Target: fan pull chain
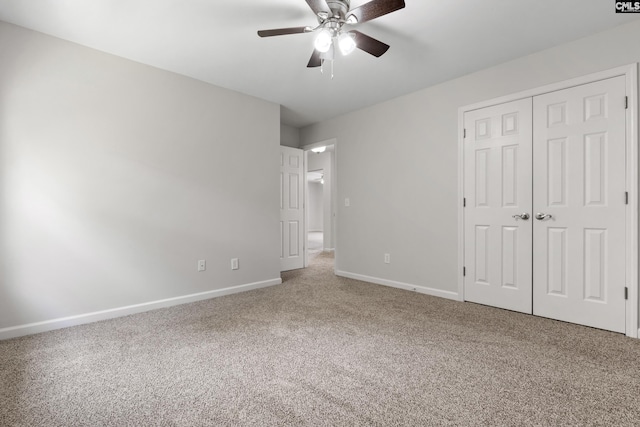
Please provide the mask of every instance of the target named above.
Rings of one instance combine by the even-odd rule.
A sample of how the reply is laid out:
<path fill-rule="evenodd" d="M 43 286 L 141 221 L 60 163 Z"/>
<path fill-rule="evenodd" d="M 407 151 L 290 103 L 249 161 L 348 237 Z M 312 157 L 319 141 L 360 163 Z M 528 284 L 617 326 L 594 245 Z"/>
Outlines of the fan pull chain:
<path fill-rule="evenodd" d="M 334 60 L 330 59 L 328 61 L 330 62 L 331 66 L 331 78 L 333 81 L 334 77 Z M 325 60 L 323 59 L 321 59 L 321 64 L 320 68 L 321 74 L 324 74 L 324 66 Z"/>

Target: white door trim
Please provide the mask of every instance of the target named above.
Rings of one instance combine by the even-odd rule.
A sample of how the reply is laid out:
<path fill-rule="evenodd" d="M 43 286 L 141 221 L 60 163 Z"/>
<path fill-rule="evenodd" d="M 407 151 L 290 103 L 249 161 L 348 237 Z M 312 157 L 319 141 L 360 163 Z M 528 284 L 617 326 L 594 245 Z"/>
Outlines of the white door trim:
<path fill-rule="evenodd" d="M 627 162 L 626 179 L 629 202 L 626 209 L 627 238 L 626 243 L 626 275 L 629 294 L 626 303 L 626 335 L 637 339 L 640 335 L 638 320 L 639 300 L 638 267 L 638 210 L 639 206 L 638 169 L 638 63 L 627 65 L 587 75 L 481 102 L 458 108 L 458 252 L 458 300 L 464 301 L 464 279 L 463 275 L 464 259 L 464 210 L 463 206 L 464 190 L 464 113 L 474 110 L 521 99 L 540 95 L 618 76 L 625 76 L 628 101 L 628 107 L 626 111 L 626 142 Z"/>
<path fill-rule="evenodd" d="M 303 149 L 304 168 L 303 170 L 304 194 L 304 237 L 304 247 L 303 264 L 304 268 L 307 268 L 309 264 L 308 255 L 308 241 L 309 225 L 308 227 L 309 219 L 308 221 L 309 211 L 308 207 L 309 205 L 309 194 L 308 188 L 309 184 L 307 180 L 308 155 L 309 153 L 308 151 Z"/>

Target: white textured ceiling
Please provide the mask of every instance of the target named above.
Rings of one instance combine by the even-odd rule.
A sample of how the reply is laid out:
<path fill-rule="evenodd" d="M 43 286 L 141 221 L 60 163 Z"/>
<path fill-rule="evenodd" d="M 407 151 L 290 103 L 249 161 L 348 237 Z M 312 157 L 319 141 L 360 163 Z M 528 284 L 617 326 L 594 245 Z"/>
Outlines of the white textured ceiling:
<path fill-rule="evenodd" d="M 358 109 L 565 42 L 589 35 L 640 18 L 637 14 L 614 14 L 614 1 L 605 0 L 406 0 L 406 8 L 358 26 L 358 30 L 389 44 L 392 48 L 379 59 L 358 50 L 349 56 L 335 59 L 335 79 L 306 66 L 313 49 L 314 34 L 301 34 L 259 39 L 255 31 L 262 29 L 316 25 L 316 17 L 303 0 L 0 0 L 0 20 L 12 23 L 100 50 L 274 102 L 282 105 L 282 123 L 300 127 Z M 352 9 L 363 4 L 368 0 L 352 0 Z"/>

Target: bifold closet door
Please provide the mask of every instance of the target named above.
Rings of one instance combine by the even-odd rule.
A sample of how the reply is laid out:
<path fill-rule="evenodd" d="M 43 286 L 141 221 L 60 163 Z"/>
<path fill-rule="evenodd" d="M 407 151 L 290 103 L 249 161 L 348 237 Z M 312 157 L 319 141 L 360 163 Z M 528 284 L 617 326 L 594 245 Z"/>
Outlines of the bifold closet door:
<path fill-rule="evenodd" d="M 464 181 L 466 205 L 465 210 L 465 265 L 464 290 L 465 300 L 526 313 L 532 313 L 532 209 L 532 100 L 529 98 L 465 113 L 464 118 L 466 133 L 464 141 Z"/>
<path fill-rule="evenodd" d="M 535 97 L 533 102 L 534 222 L 533 312 L 537 315 L 618 332 L 625 332 L 625 104 L 625 77 L 617 77 Z"/>

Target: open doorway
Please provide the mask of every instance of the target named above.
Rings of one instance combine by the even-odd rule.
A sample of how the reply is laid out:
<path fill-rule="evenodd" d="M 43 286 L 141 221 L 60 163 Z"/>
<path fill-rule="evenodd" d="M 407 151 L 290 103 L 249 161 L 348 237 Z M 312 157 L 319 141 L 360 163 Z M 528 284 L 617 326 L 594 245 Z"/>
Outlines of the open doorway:
<path fill-rule="evenodd" d="M 306 224 L 306 266 L 320 253 L 333 252 L 335 248 L 335 183 L 335 144 L 315 144 L 310 147 L 305 147 L 306 167 Z"/>
<path fill-rule="evenodd" d="M 324 169 L 307 171 L 307 254 L 309 261 L 324 250 L 324 233 L 325 229 L 324 218 Z"/>

